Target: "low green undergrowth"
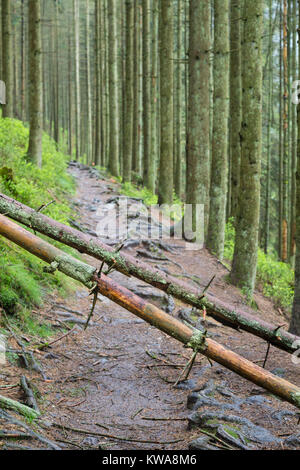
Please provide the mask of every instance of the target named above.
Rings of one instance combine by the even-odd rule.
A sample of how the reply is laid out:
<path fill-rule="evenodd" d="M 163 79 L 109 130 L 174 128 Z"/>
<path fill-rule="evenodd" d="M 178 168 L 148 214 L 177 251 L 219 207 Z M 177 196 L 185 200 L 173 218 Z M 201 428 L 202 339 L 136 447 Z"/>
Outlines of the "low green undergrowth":
<path fill-rule="evenodd" d="M 158 197 L 145 187 L 139 187 L 131 183 L 125 183 L 122 185 L 121 194 L 122 194 L 128 197 L 137 198 L 139 198 L 143 200 L 144 204 L 148 206 L 152 205 L 156 205 L 158 202 Z"/>
<path fill-rule="evenodd" d="M 279 261 L 276 259 L 276 255 L 272 253 L 265 254 L 260 248 L 258 252 L 257 273 L 257 286 L 260 287 L 264 295 L 272 299 L 277 306 L 281 307 L 290 312 L 292 307 L 294 291 L 294 271 L 290 265 Z M 234 251 L 235 228 L 234 230 L 233 220 L 230 220 L 226 227 L 224 258 L 232 262 Z"/>
<path fill-rule="evenodd" d="M 43 134 L 43 164 L 41 169 L 26 160 L 26 154 L 28 143 L 29 130 L 18 120 L 0 118 L 0 191 L 35 209 L 54 201 L 45 209 L 44 213 L 56 220 L 66 224 L 71 215 L 71 209 L 69 203 L 69 198 L 75 190 L 75 185 L 72 178 L 67 172 L 67 163 L 68 157 L 58 150 L 54 141 L 47 135 Z M 44 263 L 18 246 L 4 238 L 0 236 L 0 307 L 9 315 L 13 315 L 13 320 L 22 330 L 42 336 L 46 336 L 51 333 L 47 326 L 38 324 L 30 315 L 31 308 L 42 305 L 45 294 L 51 290 L 58 290 L 60 294 L 66 293 L 71 282 L 58 272 L 53 275 L 45 274 L 43 270 Z"/>

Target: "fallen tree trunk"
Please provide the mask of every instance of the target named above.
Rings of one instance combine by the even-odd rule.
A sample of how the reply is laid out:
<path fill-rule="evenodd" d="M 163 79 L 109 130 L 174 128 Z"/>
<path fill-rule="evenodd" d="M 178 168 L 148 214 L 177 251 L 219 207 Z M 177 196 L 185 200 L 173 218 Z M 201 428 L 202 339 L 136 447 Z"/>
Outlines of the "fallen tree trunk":
<path fill-rule="evenodd" d="M 87 235 L 77 230 L 59 223 L 19 202 L 0 193 L 0 213 L 7 215 L 13 219 L 53 239 L 61 242 L 106 263 L 126 275 L 133 276 L 199 309 L 205 307 L 208 314 L 218 321 L 228 326 L 247 331 L 265 340 L 271 344 L 281 349 L 292 353 L 298 349 L 294 341 L 300 339 L 282 329 L 248 313 L 240 310 L 234 310 L 223 302 L 208 294 L 203 299 L 195 288 L 152 268 L 146 264 L 127 254 L 116 253 L 108 246 L 95 237 Z"/>
<path fill-rule="evenodd" d="M 206 337 L 204 333 L 192 329 L 153 305 L 140 298 L 127 289 L 119 285 L 104 274 L 98 275 L 95 268 L 75 259 L 11 221 L 4 216 L 0 216 L 0 234 L 17 244 L 49 264 L 48 272 L 58 270 L 79 281 L 91 289 L 97 287 L 100 293 L 160 330 L 198 352 L 204 355 L 285 400 L 300 408 L 300 388 L 254 364 L 220 345 L 212 339 Z"/>

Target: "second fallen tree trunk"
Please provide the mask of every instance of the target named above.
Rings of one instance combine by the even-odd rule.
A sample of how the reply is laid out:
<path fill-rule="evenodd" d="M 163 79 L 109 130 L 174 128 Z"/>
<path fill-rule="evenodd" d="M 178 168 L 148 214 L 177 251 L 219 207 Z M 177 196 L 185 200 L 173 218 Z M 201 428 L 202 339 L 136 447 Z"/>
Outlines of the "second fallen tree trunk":
<path fill-rule="evenodd" d="M 195 288 L 152 268 L 146 264 L 127 254 L 114 253 L 113 249 L 101 242 L 98 238 L 87 235 L 77 230 L 57 222 L 52 219 L 5 195 L 0 193 L 0 212 L 25 225 L 53 239 L 61 242 L 108 264 L 124 274 L 135 277 L 199 309 L 206 308 L 208 314 L 225 325 L 247 331 L 265 340 L 271 344 L 283 350 L 293 353 L 298 349 L 295 341 L 300 339 L 284 330 L 244 311 L 233 309 L 225 303 L 208 294 L 203 299 Z"/>
<path fill-rule="evenodd" d="M 254 364 L 222 346 L 198 330 L 192 329 L 166 313 L 157 307 L 147 302 L 112 280 L 103 274 L 99 278 L 96 269 L 66 254 L 3 216 L 0 216 L 0 234 L 7 238 L 51 265 L 49 271 L 58 270 L 79 281 L 91 289 L 97 287 L 102 294 L 155 327 L 189 347 L 215 361 L 274 394 L 300 408 L 300 388 Z"/>

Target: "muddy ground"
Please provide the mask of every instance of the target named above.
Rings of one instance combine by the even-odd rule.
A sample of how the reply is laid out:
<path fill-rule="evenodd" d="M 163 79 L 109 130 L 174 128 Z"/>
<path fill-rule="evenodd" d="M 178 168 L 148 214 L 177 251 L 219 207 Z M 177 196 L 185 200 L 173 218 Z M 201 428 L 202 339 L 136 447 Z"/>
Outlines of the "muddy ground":
<path fill-rule="evenodd" d="M 82 327 L 90 310 L 92 299 L 87 290 L 79 286 L 68 299 L 62 299 L 53 294 L 42 309 L 34 314 L 54 325 L 66 327 L 69 334 L 45 350 L 35 355 L 43 370 L 44 376 L 33 370 L 26 370 L 7 362 L 0 370 L 0 386 L 19 383 L 20 374 L 25 374 L 40 393 L 39 405 L 43 415 L 43 427 L 35 427 L 36 431 L 63 449 L 220 449 L 300 449 L 298 414 L 296 409 L 216 363 L 210 363 L 204 356 L 198 356 L 188 381 L 174 386 L 191 353 L 180 344 L 100 295 L 91 323 L 85 332 Z M 138 255 L 144 260 L 199 287 L 199 294 L 215 274 L 216 278 L 208 291 L 234 307 L 241 307 L 277 325 L 288 324 L 288 320 L 271 302 L 258 292 L 254 296 L 259 309 L 252 312 L 240 291 L 227 283 L 228 269 L 205 250 L 187 251 L 183 240 L 165 240 L 172 251 L 163 251 L 162 259 L 143 258 L 148 246 L 125 246 L 122 251 Z M 71 166 L 70 170 L 77 182 L 77 192 L 73 207 L 78 216 L 77 221 L 83 229 L 95 232 L 99 218 L 98 209 L 119 194 L 119 183 L 106 179 L 95 171 L 84 167 Z M 260 365 L 264 362 L 267 346 L 264 341 L 249 334 L 230 329 L 208 318 L 208 332 L 215 340 L 244 357 Z M 138 280 L 113 272 L 112 278 L 177 316 L 179 311 L 188 307 Z M 267 369 L 300 386 L 300 367 L 293 364 L 290 355 L 271 346 L 266 365 Z M 46 443 L 34 438 L 12 439 L 0 438 L 0 448 L 48 448 Z M 0 428 L 6 431 L 21 430 L 20 426 L 10 421 L 7 415 L 0 414 Z M 24 395 L 18 386 L 0 392 L 16 400 L 24 401 Z M 100 262 L 84 255 L 83 260 L 99 268 Z M 60 329 L 57 338 L 63 335 Z M 194 314 L 191 318 L 198 323 Z"/>

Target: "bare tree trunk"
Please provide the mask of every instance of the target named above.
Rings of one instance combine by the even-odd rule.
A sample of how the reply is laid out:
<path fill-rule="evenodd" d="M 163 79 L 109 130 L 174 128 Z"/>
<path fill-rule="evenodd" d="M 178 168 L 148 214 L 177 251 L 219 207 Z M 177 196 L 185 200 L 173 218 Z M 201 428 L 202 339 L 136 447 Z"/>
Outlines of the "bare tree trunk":
<path fill-rule="evenodd" d="M 193 205 L 194 213 L 195 214 L 197 204 L 203 204 L 205 213 L 204 224 L 204 229 L 207 234 L 208 226 L 210 180 L 210 78 L 211 22 L 211 6 L 209 1 L 190 0 L 190 22 L 189 45 L 189 86 L 188 109 L 187 140 L 187 164 L 186 187 L 186 202 Z M 195 223 L 195 215 L 193 218 Z M 196 229 L 195 224 L 193 229 Z"/>
<path fill-rule="evenodd" d="M 2 78 L 5 83 L 6 87 L 6 103 L 3 107 L 3 117 L 13 118 L 13 63 L 12 56 L 13 58 L 12 37 L 11 8 L 11 0 L 2 0 L 1 7 L 2 5 L 2 73 L 3 77 Z"/>
<path fill-rule="evenodd" d="M 80 84 L 80 49 L 79 26 L 79 5 L 78 0 L 73 0 L 74 27 L 75 41 L 75 101 L 76 105 L 75 109 L 76 129 L 76 161 L 79 161 L 80 154 L 81 132 L 81 107 Z"/>
<path fill-rule="evenodd" d="M 125 108 L 124 115 L 125 119 L 124 128 L 124 133 L 123 137 L 124 141 L 123 148 L 124 146 L 123 163 L 123 182 L 131 182 L 132 157 L 133 147 L 133 101 L 134 97 L 133 92 L 133 79 L 134 67 L 133 58 L 134 54 L 133 41 L 134 17 L 134 4 L 133 0 L 126 0 L 126 53 L 125 76 Z"/>
<path fill-rule="evenodd" d="M 87 163 L 90 164 L 92 163 L 93 147 L 92 124 L 92 112 L 91 77 L 90 52 L 90 11 L 89 7 L 90 3 L 89 0 L 86 0 L 86 77 L 87 87 L 86 91 L 87 107 Z"/>
<path fill-rule="evenodd" d="M 262 139 L 262 34 L 263 0 L 257 0 L 253 2 L 245 1 L 243 14 L 244 22 L 244 30 L 242 48 L 243 71 L 242 76 L 243 102 L 243 115 L 241 135 L 242 152 L 241 157 L 241 179 L 239 205 L 236 229 L 236 239 L 231 277 L 233 283 L 245 289 L 247 295 L 251 297 L 254 289 L 256 276 L 258 244 L 258 237 L 260 210 L 260 184 Z"/>
<path fill-rule="evenodd" d="M 142 32 L 143 64 L 143 140 L 144 144 L 143 161 L 143 180 L 146 187 L 152 191 L 154 186 L 151 177 L 151 102 L 151 0 L 143 0 L 143 28 Z"/>
<path fill-rule="evenodd" d="M 109 29 L 108 33 L 109 37 L 109 55 L 108 59 L 109 63 L 109 99 L 110 109 L 109 113 L 110 121 L 109 148 L 109 156 L 108 167 L 111 173 L 115 176 L 119 176 L 119 134 L 120 136 L 119 127 L 119 85 L 118 56 L 118 48 L 117 17 L 118 19 L 117 10 L 118 3 L 117 0 L 108 0 L 108 19 Z"/>
<path fill-rule="evenodd" d="M 173 135 L 173 84 L 174 80 L 173 69 L 173 2 L 170 0 L 161 0 L 160 41 L 160 116 L 161 125 L 160 146 L 159 186 L 158 187 L 158 204 L 172 204 L 173 200 L 173 150 L 174 146 Z"/>
<path fill-rule="evenodd" d="M 229 0 L 214 0 L 214 70 L 213 119 L 212 150 L 212 164 L 211 177 L 210 200 L 210 211 L 207 244 L 208 248 L 221 260 L 223 257 L 224 249 L 226 214 L 226 198 L 228 174 L 228 129 L 229 107 L 229 52 L 230 48 L 229 35 Z"/>
<path fill-rule="evenodd" d="M 42 56 L 41 25 L 41 17 L 40 2 L 33 0 L 29 0 L 28 4 L 29 22 L 29 102 L 30 124 L 30 129 L 28 153 L 28 158 L 40 167 L 42 164 L 42 130 L 43 126 L 42 103 Z"/>
<path fill-rule="evenodd" d="M 240 137 L 242 114 L 242 100 L 241 77 L 241 30 L 242 4 L 244 0 L 231 0 L 231 12 L 230 47 L 231 50 L 230 55 L 230 136 L 231 186 L 231 205 L 230 215 L 236 217 L 237 213 L 240 178 L 241 148 Z"/>

